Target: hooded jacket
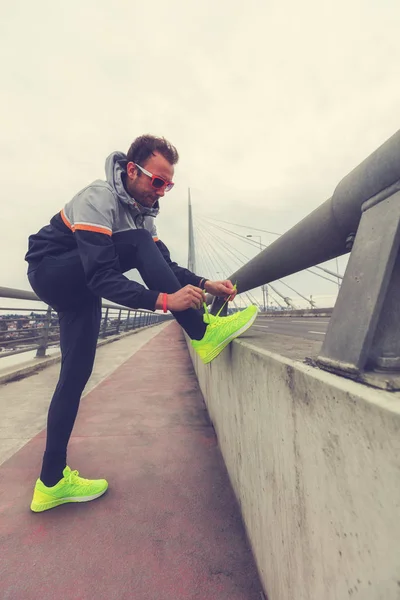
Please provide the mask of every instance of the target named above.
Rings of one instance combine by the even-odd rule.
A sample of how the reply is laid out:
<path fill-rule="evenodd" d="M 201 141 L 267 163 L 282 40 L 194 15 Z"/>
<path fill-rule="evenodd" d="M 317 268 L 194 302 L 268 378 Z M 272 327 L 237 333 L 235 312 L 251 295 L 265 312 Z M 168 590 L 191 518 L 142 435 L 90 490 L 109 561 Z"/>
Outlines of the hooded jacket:
<path fill-rule="evenodd" d="M 123 176 L 126 172 L 127 156 L 120 152 L 114 152 L 105 161 L 106 181 L 96 180 L 82 190 L 58 213 L 51 219 L 50 224 L 44 227 L 37 233 L 29 237 L 29 247 L 25 259 L 29 264 L 28 271 L 35 269 L 45 256 L 55 257 L 76 252 L 81 260 L 89 289 L 96 295 L 131 308 L 143 308 L 154 310 L 159 291 L 149 290 L 139 283 L 130 280 L 123 275 L 124 267 L 120 262 L 116 248 L 116 243 L 129 244 L 130 231 L 137 229 L 144 229 L 148 230 L 163 256 L 182 286 L 189 284 L 199 286 L 201 278 L 171 260 L 168 248 L 158 239 L 155 220 L 159 212 L 158 202 L 151 208 L 144 207 L 128 194 L 123 183 Z"/>

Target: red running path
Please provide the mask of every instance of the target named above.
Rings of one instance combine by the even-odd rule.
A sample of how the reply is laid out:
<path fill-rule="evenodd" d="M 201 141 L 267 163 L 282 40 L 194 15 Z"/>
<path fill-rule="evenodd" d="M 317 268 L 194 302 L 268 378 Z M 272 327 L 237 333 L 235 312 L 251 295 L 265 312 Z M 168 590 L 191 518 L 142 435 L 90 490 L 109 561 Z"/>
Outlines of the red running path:
<path fill-rule="evenodd" d="M 90 503 L 65 505 L 44 513 L 34 514 L 29 509 L 34 482 L 37 477 L 44 444 L 44 432 L 35 437 L 0 467 L 0 599 L 5 600 L 189 600 L 261 600 L 261 586 L 213 429 L 210 423 L 180 328 L 173 322 L 117 369 L 83 400 L 69 448 L 69 465 L 86 477 L 106 477 L 111 487 L 106 495 Z M 50 396 L 51 390 L 43 390 Z"/>

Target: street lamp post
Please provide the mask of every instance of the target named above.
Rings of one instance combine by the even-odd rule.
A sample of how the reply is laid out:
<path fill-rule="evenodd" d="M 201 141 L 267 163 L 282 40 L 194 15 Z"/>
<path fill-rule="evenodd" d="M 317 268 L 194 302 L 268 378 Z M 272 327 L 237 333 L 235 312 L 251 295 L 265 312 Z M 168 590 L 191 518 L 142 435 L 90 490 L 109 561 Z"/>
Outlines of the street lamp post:
<path fill-rule="evenodd" d="M 268 311 L 268 288 L 267 284 L 266 284 L 262 286 L 263 294 L 264 303 L 264 310 Z"/>
<path fill-rule="evenodd" d="M 268 286 L 264 284 L 261 288 L 263 295 L 263 309 L 265 313 L 267 309 L 268 311 Z M 262 245 L 262 240 L 261 236 L 257 235 L 247 234 L 246 238 L 258 238 L 259 240 L 260 250 L 261 252 L 263 248 Z"/>

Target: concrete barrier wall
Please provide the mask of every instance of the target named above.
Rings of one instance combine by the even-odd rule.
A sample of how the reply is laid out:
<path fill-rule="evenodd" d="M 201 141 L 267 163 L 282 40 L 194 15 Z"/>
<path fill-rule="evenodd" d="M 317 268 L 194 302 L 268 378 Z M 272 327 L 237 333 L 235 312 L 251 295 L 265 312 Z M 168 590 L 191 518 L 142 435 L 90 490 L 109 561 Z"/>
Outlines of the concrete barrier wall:
<path fill-rule="evenodd" d="M 261 577 L 269 600 L 343 600 L 347 598 L 367 600 L 400 600 L 400 395 L 376 390 L 259 349 L 244 341 L 235 341 L 210 365 L 204 366 L 191 351 L 192 359 L 207 406 L 216 431 L 229 475 L 239 503 Z"/>

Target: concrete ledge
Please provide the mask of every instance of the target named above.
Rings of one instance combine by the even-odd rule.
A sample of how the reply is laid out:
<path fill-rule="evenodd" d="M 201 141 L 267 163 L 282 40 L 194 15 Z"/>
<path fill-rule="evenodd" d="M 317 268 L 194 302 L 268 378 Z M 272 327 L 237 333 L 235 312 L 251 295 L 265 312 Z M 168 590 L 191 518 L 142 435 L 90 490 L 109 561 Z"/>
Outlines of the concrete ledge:
<path fill-rule="evenodd" d="M 8 369 L 0 370 L 0 385 L 10 383 L 24 378 L 34 374 L 56 363 L 61 361 L 61 353 L 57 353 L 56 355 L 42 358 L 35 358 L 19 365 L 17 365 Z M 99 339 L 97 346 L 98 347 L 117 341 L 128 336 L 158 325 L 157 323 L 116 335 L 108 337 L 104 339 Z"/>
<path fill-rule="evenodd" d="M 234 342 L 210 365 L 203 365 L 188 347 L 242 514 L 263 584 L 270 600 L 340 600 L 351 597 L 366 600 L 398 600 L 400 592 L 400 435 L 400 394 L 376 390 L 255 347 L 242 339 Z"/>

